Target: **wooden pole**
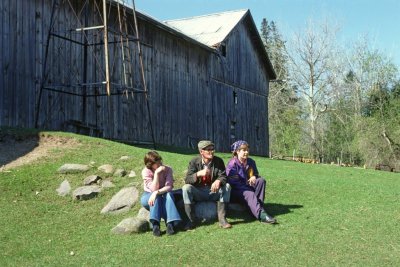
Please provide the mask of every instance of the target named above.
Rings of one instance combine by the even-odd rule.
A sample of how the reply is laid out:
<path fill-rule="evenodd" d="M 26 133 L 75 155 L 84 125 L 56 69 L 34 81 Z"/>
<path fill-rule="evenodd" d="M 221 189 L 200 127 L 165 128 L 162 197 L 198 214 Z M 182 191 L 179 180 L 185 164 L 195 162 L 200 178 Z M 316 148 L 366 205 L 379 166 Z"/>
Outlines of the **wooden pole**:
<path fill-rule="evenodd" d="M 109 64 L 108 45 L 108 32 L 107 17 L 106 0 L 103 0 L 103 10 L 104 30 L 104 48 L 105 64 L 105 68 L 106 80 L 105 80 L 107 95 L 110 95 L 110 83 Z"/>

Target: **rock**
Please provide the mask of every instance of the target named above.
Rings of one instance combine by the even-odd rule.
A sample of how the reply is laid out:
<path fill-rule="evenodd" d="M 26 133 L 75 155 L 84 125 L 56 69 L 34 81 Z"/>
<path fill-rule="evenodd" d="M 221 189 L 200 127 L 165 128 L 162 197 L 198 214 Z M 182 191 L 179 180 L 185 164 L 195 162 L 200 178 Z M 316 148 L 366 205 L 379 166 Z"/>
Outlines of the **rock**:
<path fill-rule="evenodd" d="M 73 198 L 77 200 L 87 200 L 95 197 L 101 192 L 101 188 L 97 185 L 92 185 L 90 186 L 83 186 L 78 188 L 73 191 Z"/>
<path fill-rule="evenodd" d="M 100 165 L 102 166 L 98 167 L 98 171 L 99 170 L 107 174 L 112 174 L 114 171 L 114 169 L 112 165 L 108 164 L 103 164 L 105 165 Z"/>
<path fill-rule="evenodd" d="M 110 201 L 101 211 L 102 215 L 103 214 L 107 213 L 116 214 L 128 211 L 133 205 L 137 202 L 139 193 L 137 189 L 134 187 L 128 187 L 121 189 L 118 193 L 114 195 Z"/>
<path fill-rule="evenodd" d="M 101 183 L 101 187 L 104 188 L 108 188 L 115 187 L 115 185 L 109 180 L 105 180 Z"/>
<path fill-rule="evenodd" d="M 233 211 L 242 212 L 248 210 L 248 207 L 242 204 L 236 203 L 229 203 L 228 208 L 228 209 Z"/>
<path fill-rule="evenodd" d="M 88 171 L 91 168 L 87 165 L 79 164 L 65 164 L 58 169 L 58 173 L 64 173 L 62 174 L 73 173 L 80 173 Z"/>
<path fill-rule="evenodd" d="M 111 230 L 112 233 L 119 234 L 127 234 L 144 232 L 149 230 L 149 222 L 141 218 L 133 217 L 129 218 L 127 218 L 123 220 L 116 226 Z"/>
<path fill-rule="evenodd" d="M 128 156 L 123 156 L 119 159 L 122 161 L 125 161 L 130 159 L 130 157 Z"/>
<path fill-rule="evenodd" d="M 133 171 L 130 171 L 128 178 L 129 177 L 131 178 L 136 177 L 136 175 L 135 171 L 131 170 Z"/>
<path fill-rule="evenodd" d="M 150 219 L 150 212 L 148 210 L 143 207 L 138 211 L 137 218 L 145 219 L 143 220 L 149 221 Z"/>
<path fill-rule="evenodd" d="M 195 213 L 197 218 L 201 220 L 211 221 L 217 218 L 217 204 L 216 202 L 208 201 L 203 201 L 201 202 L 197 202 L 195 205 Z"/>
<path fill-rule="evenodd" d="M 59 196 L 65 196 L 69 194 L 70 194 L 71 188 L 70 184 L 68 180 L 64 180 L 60 185 L 58 189 L 55 190 L 57 191 Z"/>
<path fill-rule="evenodd" d="M 114 172 L 113 176 L 120 177 L 124 177 L 127 173 L 124 169 L 118 169 Z"/>
<path fill-rule="evenodd" d="M 97 184 L 102 178 L 100 176 L 94 175 L 93 175 L 86 177 L 84 180 L 84 185 L 88 185 Z"/>

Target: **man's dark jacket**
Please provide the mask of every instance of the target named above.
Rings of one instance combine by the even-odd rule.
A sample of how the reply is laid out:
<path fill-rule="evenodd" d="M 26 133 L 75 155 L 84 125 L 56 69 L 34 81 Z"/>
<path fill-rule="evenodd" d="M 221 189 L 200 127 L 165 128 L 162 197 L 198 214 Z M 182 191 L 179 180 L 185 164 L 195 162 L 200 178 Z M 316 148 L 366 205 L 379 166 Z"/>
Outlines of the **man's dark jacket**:
<path fill-rule="evenodd" d="M 190 161 L 188 168 L 187 174 L 185 178 L 185 183 L 187 184 L 191 184 L 195 186 L 201 186 L 200 179 L 197 178 L 196 175 L 197 172 L 202 170 L 203 168 L 202 160 L 201 156 L 197 156 Z M 218 157 L 214 156 L 209 166 L 212 172 L 211 181 L 212 184 L 217 179 L 221 181 L 221 185 L 225 185 L 227 180 L 226 175 L 225 169 L 225 165 L 222 159 Z"/>

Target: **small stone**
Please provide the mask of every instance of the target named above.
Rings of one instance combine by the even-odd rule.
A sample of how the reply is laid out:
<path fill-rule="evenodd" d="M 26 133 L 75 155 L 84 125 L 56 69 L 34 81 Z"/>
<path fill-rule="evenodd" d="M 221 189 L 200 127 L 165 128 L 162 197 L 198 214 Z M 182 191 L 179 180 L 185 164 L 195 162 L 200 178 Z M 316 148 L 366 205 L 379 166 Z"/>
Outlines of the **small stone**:
<path fill-rule="evenodd" d="M 103 165 L 99 167 L 98 166 L 98 170 L 99 170 L 107 174 L 110 174 L 114 172 L 114 169 L 112 165 L 109 164 L 105 164 Z"/>
<path fill-rule="evenodd" d="M 119 159 L 122 161 L 125 161 L 130 159 L 130 157 L 128 156 L 123 156 Z"/>
<path fill-rule="evenodd" d="M 123 169 L 118 169 L 114 172 L 113 176 L 120 177 L 124 177 L 126 175 L 126 171 Z"/>
<path fill-rule="evenodd" d="M 100 176 L 96 175 L 91 175 L 87 177 L 84 180 L 84 185 L 88 185 L 97 184 L 102 178 Z"/>
<path fill-rule="evenodd" d="M 70 254 L 72 256 L 76 255 L 75 254 L 74 251 L 71 251 Z"/>
<path fill-rule="evenodd" d="M 79 164 L 65 164 L 59 168 L 58 171 L 60 173 L 66 174 L 71 173 L 79 173 L 88 171 L 91 168 L 87 165 Z"/>
<path fill-rule="evenodd" d="M 128 178 L 129 177 L 131 178 L 136 177 L 136 175 L 135 171 L 131 170 L 133 171 L 130 171 Z"/>

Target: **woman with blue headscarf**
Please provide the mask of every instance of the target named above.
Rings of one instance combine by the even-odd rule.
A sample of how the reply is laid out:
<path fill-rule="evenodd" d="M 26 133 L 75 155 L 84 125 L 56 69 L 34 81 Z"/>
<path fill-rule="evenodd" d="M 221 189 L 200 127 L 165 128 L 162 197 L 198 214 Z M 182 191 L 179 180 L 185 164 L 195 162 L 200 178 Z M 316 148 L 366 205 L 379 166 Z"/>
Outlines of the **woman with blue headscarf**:
<path fill-rule="evenodd" d="M 245 203 L 250 209 L 253 215 L 262 222 L 270 224 L 276 224 L 276 219 L 269 215 L 264 208 L 264 202 L 266 182 L 264 178 L 260 177 L 254 160 L 249 157 L 249 146 L 247 142 L 242 140 L 239 140 L 232 144 L 231 149 L 233 157 L 226 166 L 226 173 L 228 177 L 228 181 L 231 186 L 231 202 Z"/>

